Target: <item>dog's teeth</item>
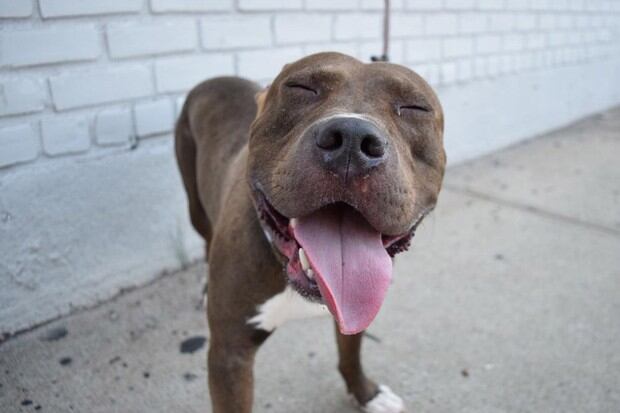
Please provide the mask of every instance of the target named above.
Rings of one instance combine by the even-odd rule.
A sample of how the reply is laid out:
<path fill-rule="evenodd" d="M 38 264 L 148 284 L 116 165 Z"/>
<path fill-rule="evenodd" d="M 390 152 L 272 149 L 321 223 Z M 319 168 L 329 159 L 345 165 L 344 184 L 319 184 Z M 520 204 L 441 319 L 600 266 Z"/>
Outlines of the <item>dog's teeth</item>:
<path fill-rule="evenodd" d="M 296 218 L 292 218 L 291 220 L 290 218 L 290 225 L 293 229 L 294 228 L 297 226 L 297 220 Z"/>
<path fill-rule="evenodd" d="M 304 251 L 301 247 L 298 251 L 300 262 L 302 266 L 303 271 L 307 271 L 310 267 L 308 260 Z"/>
<path fill-rule="evenodd" d="M 314 271 L 310 268 L 305 271 L 305 272 L 307 276 L 310 280 L 313 280 L 314 278 Z"/>

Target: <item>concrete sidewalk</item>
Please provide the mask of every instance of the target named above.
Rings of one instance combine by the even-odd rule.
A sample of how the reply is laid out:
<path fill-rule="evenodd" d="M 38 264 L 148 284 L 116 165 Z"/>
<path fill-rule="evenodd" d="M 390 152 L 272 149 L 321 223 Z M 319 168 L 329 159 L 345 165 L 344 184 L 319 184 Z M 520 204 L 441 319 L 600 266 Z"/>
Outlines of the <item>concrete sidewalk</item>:
<path fill-rule="evenodd" d="M 412 250 L 396 259 L 395 281 L 385 305 L 370 331 L 374 338 L 366 340 L 364 359 L 369 376 L 389 385 L 405 399 L 409 412 L 620 412 L 620 109 L 615 109 L 522 145 L 449 170 L 439 207 L 418 232 Z M 210 412 L 206 387 L 205 342 L 209 338 L 200 303 L 200 279 L 206 268 L 200 265 L 129 293 L 99 307 L 67 317 L 17 337 L 0 346 L 0 412 Z M 255 412 L 356 412 L 349 405 L 336 366 L 335 346 L 331 321 L 320 319 L 290 323 L 273 335 L 259 353 L 257 358 Z"/>

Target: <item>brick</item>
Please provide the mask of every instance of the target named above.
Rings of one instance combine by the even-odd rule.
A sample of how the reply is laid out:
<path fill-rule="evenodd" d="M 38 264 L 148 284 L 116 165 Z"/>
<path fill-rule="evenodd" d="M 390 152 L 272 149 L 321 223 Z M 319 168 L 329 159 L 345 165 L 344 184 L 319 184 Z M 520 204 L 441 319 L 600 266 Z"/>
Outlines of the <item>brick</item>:
<path fill-rule="evenodd" d="M 464 13 L 459 15 L 458 20 L 459 32 L 464 34 L 481 33 L 487 30 L 488 22 L 487 15 L 483 13 L 477 12 L 472 12 L 468 13 Z"/>
<path fill-rule="evenodd" d="M 41 15 L 45 18 L 94 15 L 128 13 L 139 12 L 142 6 L 141 0 L 45 0 L 39 0 Z"/>
<path fill-rule="evenodd" d="M 364 10 L 384 10 L 384 0 L 361 0 L 361 8 Z M 391 10 L 402 10 L 405 6 L 405 0 L 392 0 L 390 4 Z"/>
<path fill-rule="evenodd" d="M 155 64 L 155 74 L 157 89 L 158 92 L 170 92 L 187 91 L 198 83 L 212 77 L 224 75 L 232 75 L 235 73 L 233 57 L 228 54 L 210 54 L 203 55 L 164 59 L 158 60 Z"/>
<path fill-rule="evenodd" d="M 0 50 L 2 50 L 0 64 L 14 66 L 25 66 L 50 63 L 96 59 L 100 55 L 100 50 L 97 31 L 93 25 L 77 25 L 73 24 L 70 26 L 40 29 L 17 30 L 0 32 Z"/>
<path fill-rule="evenodd" d="M 7 127 L 0 129 L 0 168 L 34 160 L 38 157 L 39 145 L 37 137 L 31 125 L 27 124 Z"/>
<path fill-rule="evenodd" d="M 354 57 L 358 56 L 359 52 L 358 48 L 358 44 L 355 42 L 349 42 L 345 43 L 338 43 L 316 44 L 312 44 L 304 46 L 304 55 L 314 54 L 322 52 L 337 52 L 345 54 Z"/>
<path fill-rule="evenodd" d="M 368 39 L 378 39 L 381 37 L 382 29 L 382 19 L 380 13 L 372 14 L 360 14 L 353 13 L 349 14 L 337 15 L 334 25 L 334 39 L 339 40 Z"/>
<path fill-rule="evenodd" d="M 502 49 L 502 37 L 498 35 L 484 35 L 476 38 L 475 42 L 476 46 L 475 49 L 477 53 L 488 54 L 498 52 Z"/>
<path fill-rule="evenodd" d="M 491 56 L 487 58 L 487 74 L 490 76 L 496 76 L 499 74 L 500 70 L 500 61 L 499 56 Z"/>
<path fill-rule="evenodd" d="M 233 8 L 234 0 L 151 0 L 150 2 L 152 11 L 156 13 L 179 12 L 199 12 L 222 11 L 230 10 Z"/>
<path fill-rule="evenodd" d="M 510 10 L 518 11 L 527 10 L 530 8 L 530 0 L 506 0 L 505 7 L 505 9 Z M 539 0 L 531 0 L 534 1 L 534 2 Z"/>
<path fill-rule="evenodd" d="M 533 66 L 533 59 L 531 55 L 529 54 L 524 54 L 526 53 L 517 55 L 515 67 L 517 72 L 531 69 Z"/>
<path fill-rule="evenodd" d="M 99 69 L 95 71 L 77 72 L 71 72 L 50 78 L 50 83 L 54 105 L 58 110 L 62 110 L 108 102 L 120 101 L 150 95 L 153 91 L 150 70 L 145 67 L 138 65 L 105 69 Z"/>
<path fill-rule="evenodd" d="M 504 0 L 478 0 L 477 4 L 477 8 L 481 10 L 502 10 L 504 7 Z M 540 0 L 535 0 L 538 1 Z"/>
<path fill-rule="evenodd" d="M 501 55 L 500 58 L 500 71 L 502 74 L 506 74 L 511 73 L 515 71 L 515 57 L 512 55 Z"/>
<path fill-rule="evenodd" d="M 32 15 L 33 8 L 33 4 L 32 0 L 5 0 L 0 2 L 0 18 L 21 18 L 28 17 Z"/>
<path fill-rule="evenodd" d="M 331 38 L 331 28 L 332 18 L 328 15 L 305 14 L 301 15 L 293 15 L 288 14 L 275 16 L 274 24 L 276 43 L 281 44 L 327 41 Z"/>
<path fill-rule="evenodd" d="M 457 38 L 447 38 L 443 39 L 442 44 L 442 53 L 443 57 L 448 58 L 461 57 L 471 55 L 473 51 L 473 39 L 462 37 Z"/>
<path fill-rule="evenodd" d="M 95 132 L 96 142 L 100 145 L 115 145 L 129 143 L 133 135 L 133 125 L 131 113 L 128 108 L 113 108 L 101 111 L 97 114 L 95 122 Z"/>
<path fill-rule="evenodd" d="M 418 40 L 412 40 L 407 42 L 407 49 L 406 53 L 407 57 L 407 61 L 415 63 L 422 62 L 437 61 L 441 59 L 441 43 L 439 39 L 420 39 Z"/>
<path fill-rule="evenodd" d="M 553 14 L 543 14 L 539 16 L 538 23 L 538 27 L 542 29 L 552 29 L 556 27 L 556 16 Z"/>
<path fill-rule="evenodd" d="M 441 81 L 443 84 L 447 84 L 454 83 L 457 79 L 457 66 L 455 62 L 446 62 L 442 63 L 440 67 Z"/>
<path fill-rule="evenodd" d="M 47 155 L 54 156 L 75 153 L 79 153 L 87 151 L 90 145 L 89 129 L 86 119 L 82 118 L 72 118 L 56 117 L 49 119 L 45 119 L 41 121 L 41 127 L 44 151 Z"/>
<path fill-rule="evenodd" d="M 40 111 L 44 109 L 45 102 L 44 85 L 39 81 L 26 77 L 19 77 L 21 78 L 7 79 L 0 82 L 0 116 L 29 113 Z"/>
<path fill-rule="evenodd" d="M 303 5 L 302 0 L 238 0 L 238 5 L 239 9 L 244 11 L 261 10 L 282 10 L 301 9 Z"/>
<path fill-rule="evenodd" d="M 303 53 L 301 48 L 292 48 L 283 48 L 268 50 L 261 50 L 241 52 L 238 55 L 238 65 L 239 75 L 253 79 L 262 80 L 267 79 L 271 79 L 277 75 L 285 64 L 295 61 L 302 57 Z"/>
<path fill-rule="evenodd" d="M 194 19 L 183 19 L 159 23 L 137 24 L 115 23 L 107 25 L 107 39 L 110 56 L 114 58 L 120 58 L 149 55 L 153 55 L 193 50 L 197 48 L 197 34 Z"/>
<path fill-rule="evenodd" d="M 406 37 L 419 36 L 425 34 L 425 28 L 423 16 L 416 14 L 407 14 L 399 13 L 392 16 L 391 22 L 390 33 L 392 37 Z"/>
<path fill-rule="evenodd" d="M 559 32 L 555 31 L 549 33 L 549 45 L 552 47 L 562 46 L 566 44 L 567 44 L 567 34 L 564 32 Z"/>
<path fill-rule="evenodd" d="M 426 17 L 426 33 L 432 35 L 450 35 L 457 34 L 457 16 L 454 14 L 445 14 L 431 14 Z"/>
<path fill-rule="evenodd" d="M 201 32 L 202 44 L 205 49 L 222 49 L 246 47 L 264 47 L 272 45 L 272 38 L 270 20 L 269 16 L 212 16 L 201 19 Z"/>
<path fill-rule="evenodd" d="M 489 16 L 489 31 L 499 32 L 512 31 L 515 27 L 516 14 L 512 13 L 494 13 Z"/>
<path fill-rule="evenodd" d="M 530 31 L 536 28 L 537 22 L 537 17 L 535 14 L 531 14 L 517 14 L 516 19 L 515 26 L 517 30 L 524 31 Z"/>
<path fill-rule="evenodd" d="M 174 115 L 171 101 L 167 98 L 162 98 L 151 102 L 136 104 L 134 108 L 134 114 L 135 118 L 137 135 L 141 137 L 165 133 L 170 132 L 173 127 Z"/>
<path fill-rule="evenodd" d="M 306 9 L 311 10 L 353 10 L 357 9 L 358 5 L 358 0 L 306 0 Z"/>
<path fill-rule="evenodd" d="M 449 10 L 472 10 L 476 8 L 476 0 L 445 0 L 444 9 Z"/>
<path fill-rule="evenodd" d="M 575 23 L 574 19 L 572 15 L 562 14 L 564 15 L 558 15 L 557 17 L 556 24 L 558 28 L 566 29 L 570 29 L 574 27 Z M 593 26 L 597 27 L 601 26 L 601 25 L 600 21 L 599 24 L 594 24 Z"/>
<path fill-rule="evenodd" d="M 406 8 L 413 11 L 428 10 L 442 10 L 443 6 L 442 1 L 434 0 L 406 0 Z"/>
<path fill-rule="evenodd" d="M 411 69 L 415 72 L 424 79 L 424 80 L 432 85 L 438 84 L 440 80 L 440 75 L 439 66 L 436 64 L 421 64 L 415 65 Z"/>
<path fill-rule="evenodd" d="M 456 62 L 457 66 L 457 81 L 462 82 L 470 81 L 473 76 L 473 65 L 472 60 L 468 59 L 463 59 Z"/>
<path fill-rule="evenodd" d="M 520 34 L 509 34 L 504 37 L 503 46 L 504 50 L 509 51 L 519 51 L 525 48 L 525 43 L 524 36 Z"/>
<path fill-rule="evenodd" d="M 541 49 L 545 47 L 546 43 L 546 34 L 544 33 L 530 33 L 526 35 L 526 41 L 528 50 L 529 49 Z"/>
<path fill-rule="evenodd" d="M 482 57 L 475 57 L 473 65 L 473 69 L 474 77 L 480 79 L 480 78 L 484 78 L 486 75 L 486 58 Z"/>

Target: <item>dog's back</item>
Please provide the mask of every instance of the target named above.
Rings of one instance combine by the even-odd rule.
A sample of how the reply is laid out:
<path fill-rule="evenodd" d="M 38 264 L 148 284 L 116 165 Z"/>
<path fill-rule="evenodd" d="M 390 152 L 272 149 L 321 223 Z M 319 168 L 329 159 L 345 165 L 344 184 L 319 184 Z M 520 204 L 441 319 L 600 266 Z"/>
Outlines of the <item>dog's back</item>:
<path fill-rule="evenodd" d="M 225 195 L 227 177 L 232 175 L 229 170 L 238 164 L 234 160 L 247 143 L 250 126 L 256 114 L 257 107 L 254 97 L 260 88 L 257 84 L 238 77 L 219 77 L 204 82 L 196 86 L 188 95 L 177 123 L 175 133 L 175 149 L 179 167 L 187 193 L 192 224 L 208 243 L 212 237 L 212 229 L 218 217 L 222 199 Z M 210 194 L 207 198 L 200 194 Z"/>

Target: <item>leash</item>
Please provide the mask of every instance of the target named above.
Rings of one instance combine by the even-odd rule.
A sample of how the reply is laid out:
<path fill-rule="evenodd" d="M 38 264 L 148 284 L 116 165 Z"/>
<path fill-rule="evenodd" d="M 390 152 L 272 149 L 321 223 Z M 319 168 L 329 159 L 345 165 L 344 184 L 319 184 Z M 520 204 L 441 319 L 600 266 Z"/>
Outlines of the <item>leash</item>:
<path fill-rule="evenodd" d="M 371 56 L 371 62 L 388 62 L 389 60 L 388 53 L 389 55 L 389 42 L 390 20 L 390 0 L 384 0 L 384 5 L 383 28 L 383 44 L 382 55 L 378 56 Z"/>

